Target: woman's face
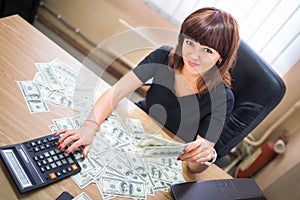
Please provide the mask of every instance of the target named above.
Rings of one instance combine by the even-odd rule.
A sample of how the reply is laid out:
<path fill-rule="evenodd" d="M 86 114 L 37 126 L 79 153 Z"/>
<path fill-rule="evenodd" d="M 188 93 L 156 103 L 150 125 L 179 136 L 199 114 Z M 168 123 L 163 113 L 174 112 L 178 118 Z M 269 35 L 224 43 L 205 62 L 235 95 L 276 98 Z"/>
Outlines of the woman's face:
<path fill-rule="evenodd" d="M 185 38 L 183 42 L 182 49 L 182 55 L 184 63 L 184 65 L 183 69 L 193 75 L 197 75 L 201 74 L 201 75 L 210 69 L 215 65 L 218 60 L 221 60 L 220 54 L 214 49 L 210 47 L 202 45 L 199 43 L 191 39 Z"/>

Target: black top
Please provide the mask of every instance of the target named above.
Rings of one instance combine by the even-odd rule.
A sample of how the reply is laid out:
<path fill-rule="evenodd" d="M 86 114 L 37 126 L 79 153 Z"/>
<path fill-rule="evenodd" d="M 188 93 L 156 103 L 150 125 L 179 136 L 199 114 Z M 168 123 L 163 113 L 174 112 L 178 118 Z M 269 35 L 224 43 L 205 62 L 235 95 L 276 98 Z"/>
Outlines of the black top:
<path fill-rule="evenodd" d="M 194 94 L 177 97 L 174 87 L 174 82 L 175 78 L 174 69 L 168 66 L 168 56 L 172 48 L 168 46 L 162 46 L 152 52 L 138 64 L 138 66 L 132 70 L 142 82 L 145 83 L 153 78 L 151 86 L 146 95 L 146 112 L 155 119 L 175 134 L 185 141 L 188 142 L 195 140 L 197 134 L 213 142 L 217 142 L 227 118 L 228 114 L 233 110 L 234 98 L 232 91 L 222 83 L 219 84 L 214 88 L 202 94 Z"/>

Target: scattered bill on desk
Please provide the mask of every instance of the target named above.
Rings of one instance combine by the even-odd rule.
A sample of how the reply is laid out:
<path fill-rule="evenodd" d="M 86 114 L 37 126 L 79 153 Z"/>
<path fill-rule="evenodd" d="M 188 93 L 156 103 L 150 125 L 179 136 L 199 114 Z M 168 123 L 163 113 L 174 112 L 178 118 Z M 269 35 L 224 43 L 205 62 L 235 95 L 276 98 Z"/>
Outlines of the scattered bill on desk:
<path fill-rule="evenodd" d="M 78 76 L 78 72 L 74 70 L 69 66 L 60 60 L 56 58 L 57 59 L 52 60 L 49 64 L 62 76 L 66 79 L 69 79 L 73 81 L 77 81 L 76 80 Z"/>
<path fill-rule="evenodd" d="M 33 80 L 31 81 L 34 86 L 38 88 L 39 92 L 36 92 L 40 95 L 31 96 L 27 96 L 23 93 L 21 84 L 19 84 L 21 90 L 23 94 L 25 100 L 31 113 L 49 112 L 48 104 L 78 111 L 74 105 L 74 92 L 76 84 L 76 80 L 78 73 L 59 59 L 55 59 L 49 63 L 34 63 L 38 71 L 35 75 Z M 23 80 L 18 82 L 24 82 Z"/>
<path fill-rule="evenodd" d="M 46 103 L 42 101 L 41 93 L 37 85 L 32 81 L 18 81 L 18 84 L 19 86 L 25 101 L 29 109 L 30 113 L 35 113 L 46 112 L 50 112 Z"/>
<path fill-rule="evenodd" d="M 38 70 L 41 74 L 46 83 L 51 90 L 61 90 L 65 88 L 63 84 L 59 79 L 53 68 L 47 63 L 35 63 L 36 66 Z"/>
<path fill-rule="evenodd" d="M 91 200 L 91 198 L 84 192 L 83 192 L 77 196 L 72 199 L 74 200 Z"/>
<path fill-rule="evenodd" d="M 142 137 L 144 133 L 144 131 L 141 120 L 139 119 L 130 118 L 126 118 L 126 124 L 129 130 L 133 136 L 136 141 L 139 141 Z"/>
<path fill-rule="evenodd" d="M 62 130 L 64 129 L 69 130 L 73 130 L 74 128 L 73 124 L 72 123 L 70 118 L 62 118 L 58 119 L 54 119 L 53 122 L 53 123 L 57 128 L 58 130 Z"/>
<path fill-rule="evenodd" d="M 123 197 L 127 197 L 137 199 L 144 199 L 146 196 L 146 192 L 145 183 L 141 182 L 137 182 L 132 180 L 126 180 L 108 177 L 102 177 L 102 191 L 104 195 L 114 195 Z"/>
<path fill-rule="evenodd" d="M 65 96 L 65 94 L 61 92 L 57 91 L 52 92 L 49 96 L 48 96 L 44 98 L 43 99 L 44 102 L 49 103 L 53 105 L 70 109 L 74 108 L 73 107 L 73 99 L 71 97 Z"/>

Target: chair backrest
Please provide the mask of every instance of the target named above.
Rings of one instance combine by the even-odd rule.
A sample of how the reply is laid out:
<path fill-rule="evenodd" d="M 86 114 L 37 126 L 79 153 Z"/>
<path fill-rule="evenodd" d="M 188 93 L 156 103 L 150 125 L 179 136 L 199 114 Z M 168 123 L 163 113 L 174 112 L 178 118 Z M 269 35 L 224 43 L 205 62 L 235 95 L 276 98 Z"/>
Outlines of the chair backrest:
<path fill-rule="evenodd" d="M 216 144 L 215 148 L 218 153 L 218 156 L 222 156 L 226 154 L 246 137 L 279 103 L 285 94 L 286 88 L 284 83 L 280 77 L 273 71 L 265 61 L 261 58 L 242 40 L 238 52 L 236 66 L 231 70 L 233 92 L 235 97 L 235 105 L 228 122 L 225 126 L 220 138 Z"/>

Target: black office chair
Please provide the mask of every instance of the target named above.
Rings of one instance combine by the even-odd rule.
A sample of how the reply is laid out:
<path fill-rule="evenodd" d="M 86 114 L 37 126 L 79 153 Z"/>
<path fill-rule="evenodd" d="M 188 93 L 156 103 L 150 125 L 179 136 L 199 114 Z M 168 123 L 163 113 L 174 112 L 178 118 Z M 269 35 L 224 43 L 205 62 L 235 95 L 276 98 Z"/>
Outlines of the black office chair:
<path fill-rule="evenodd" d="M 266 62 L 262 59 L 242 40 L 238 49 L 236 66 L 231 70 L 233 92 L 235 97 L 235 105 L 228 122 L 225 126 L 219 139 L 215 146 L 219 158 L 229 153 L 229 151 L 237 145 L 262 121 L 278 104 L 282 99 L 285 93 L 286 89 L 285 85 L 281 78 L 270 67 Z"/>
<path fill-rule="evenodd" d="M 218 154 L 218 159 L 228 154 L 230 150 L 240 143 L 270 112 L 275 108 L 284 96 L 286 88 L 284 83 L 280 77 L 272 70 L 266 62 L 262 59 L 242 40 L 238 49 L 236 66 L 231 70 L 232 82 L 232 88 L 235 98 L 235 104 L 232 112 L 229 117 L 229 121 L 225 126 L 221 135 L 215 146 L 215 148 Z M 141 101 L 136 104 L 146 112 L 146 101 Z"/>

